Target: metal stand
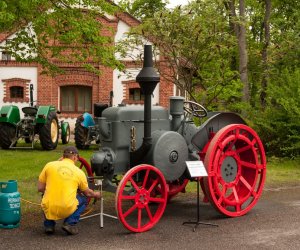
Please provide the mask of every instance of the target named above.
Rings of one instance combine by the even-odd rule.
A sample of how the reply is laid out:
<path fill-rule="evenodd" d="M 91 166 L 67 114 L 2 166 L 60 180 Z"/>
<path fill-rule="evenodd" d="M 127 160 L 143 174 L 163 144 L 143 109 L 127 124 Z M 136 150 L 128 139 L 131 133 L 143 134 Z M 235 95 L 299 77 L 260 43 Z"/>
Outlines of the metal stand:
<path fill-rule="evenodd" d="M 101 195 L 100 202 L 100 213 L 95 214 L 87 216 L 80 218 L 80 220 L 81 220 L 97 216 L 99 215 L 99 222 L 100 228 L 103 228 L 104 216 L 110 217 L 111 218 L 118 219 L 118 217 L 103 213 L 103 209 L 104 201 L 102 189 L 102 179 L 98 179 L 93 177 L 95 179 L 96 185 L 97 186 L 101 188 L 99 188 L 100 190 Z"/>
<path fill-rule="evenodd" d="M 200 215 L 199 211 L 200 207 L 199 197 L 200 183 L 200 178 L 197 178 L 197 221 L 193 221 L 183 222 L 182 226 L 183 225 L 190 224 L 195 224 L 195 225 L 193 229 L 194 233 L 199 224 L 201 224 L 205 225 L 214 226 L 218 227 L 218 225 L 210 223 L 200 222 Z"/>

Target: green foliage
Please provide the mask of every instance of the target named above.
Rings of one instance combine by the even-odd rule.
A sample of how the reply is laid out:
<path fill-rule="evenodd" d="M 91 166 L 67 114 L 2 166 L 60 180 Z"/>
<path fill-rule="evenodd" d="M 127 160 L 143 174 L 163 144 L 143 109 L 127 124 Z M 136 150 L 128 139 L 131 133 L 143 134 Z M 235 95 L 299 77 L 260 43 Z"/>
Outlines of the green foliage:
<path fill-rule="evenodd" d="M 265 111 L 255 113 L 254 120 L 259 133 L 265 145 L 267 152 L 272 155 L 294 157 L 300 155 L 300 98 L 299 100 L 300 92 L 300 70 L 292 71 L 286 69 L 281 72 L 280 77 L 273 79 L 269 86 L 268 93 L 269 98 L 268 99 L 269 104 Z"/>
<path fill-rule="evenodd" d="M 142 20 L 149 18 L 152 18 L 156 12 L 166 9 L 167 1 L 161 0 L 122 0 L 120 1 L 119 1 L 118 5 L 133 16 Z"/>
<path fill-rule="evenodd" d="M 0 32 L 4 32 L 8 34 L 12 34 L 16 33 L 16 36 L 10 38 L 6 45 L 0 49 L 8 51 L 15 57 L 17 61 L 32 62 L 32 61 L 40 63 L 49 71 L 54 71 L 59 69 L 54 62 L 58 60 L 64 62 L 78 62 L 83 64 L 95 62 L 106 66 L 122 68 L 121 64 L 115 59 L 114 54 L 113 40 L 108 35 L 103 35 L 103 31 L 113 32 L 99 22 L 98 17 L 107 13 L 112 15 L 117 8 L 107 1 L 103 0 L 94 1 L 92 0 L 56 0 L 52 1 L 48 0 L 2 0 L 0 6 Z"/>

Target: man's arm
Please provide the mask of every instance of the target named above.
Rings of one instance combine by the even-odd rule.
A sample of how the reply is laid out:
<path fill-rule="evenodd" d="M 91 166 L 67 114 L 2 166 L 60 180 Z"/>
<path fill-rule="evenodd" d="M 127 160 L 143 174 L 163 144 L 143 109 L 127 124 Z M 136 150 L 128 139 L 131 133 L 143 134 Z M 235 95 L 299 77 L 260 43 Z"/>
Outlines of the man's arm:
<path fill-rule="evenodd" d="M 38 182 L 38 192 L 44 193 L 45 191 L 46 185 L 47 184 L 39 181 Z"/>
<path fill-rule="evenodd" d="M 83 194 L 88 197 L 93 198 L 97 198 L 97 199 L 101 198 L 101 196 L 100 192 L 95 192 L 89 188 L 87 188 L 84 192 L 83 190 Z"/>

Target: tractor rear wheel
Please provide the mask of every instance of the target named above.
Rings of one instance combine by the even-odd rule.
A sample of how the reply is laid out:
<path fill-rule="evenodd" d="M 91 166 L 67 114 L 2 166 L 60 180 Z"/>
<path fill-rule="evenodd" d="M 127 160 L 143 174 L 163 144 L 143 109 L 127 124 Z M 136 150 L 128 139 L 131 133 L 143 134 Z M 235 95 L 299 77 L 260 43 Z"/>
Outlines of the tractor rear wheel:
<path fill-rule="evenodd" d="M 81 124 L 82 120 L 82 116 L 80 116 L 76 119 L 75 128 L 75 143 L 77 148 L 80 149 L 88 149 L 90 145 L 86 144 L 88 140 L 88 129 L 82 126 Z"/>
<path fill-rule="evenodd" d="M 1 124 L 0 122 L 0 146 L 4 149 L 9 149 L 9 148 L 13 142 L 16 136 L 16 127 L 11 124 L 2 122 Z"/>
<path fill-rule="evenodd" d="M 248 212 L 254 207 L 261 195 L 266 177 L 266 159 L 264 149 L 261 141 L 256 132 L 246 125 L 240 124 L 232 124 L 226 126 L 217 132 L 210 144 L 207 151 L 204 162 L 208 175 L 204 180 L 205 192 L 211 204 L 221 213 L 227 216 L 232 217 L 242 216 Z"/>
<path fill-rule="evenodd" d="M 165 210 L 167 202 L 168 195 L 166 182 L 163 175 L 160 170 L 150 165 L 143 164 L 136 166 L 128 171 L 123 177 L 120 182 L 116 194 L 116 209 L 119 220 L 121 221 L 125 228 L 133 232 L 144 232 L 150 229 L 159 221 Z M 152 185 L 147 187 L 150 178 Z M 143 175 L 143 181 L 138 179 Z M 155 190 L 155 192 L 151 191 Z"/>
<path fill-rule="evenodd" d="M 68 144 L 70 139 L 71 131 L 70 133 L 70 128 L 69 123 L 66 130 L 66 132 L 64 135 L 63 132 L 61 134 L 62 144 Z"/>
<path fill-rule="evenodd" d="M 48 150 L 52 150 L 56 148 L 58 143 L 59 133 L 59 129 L 57 116 L 55 112 L 50 112 L 47 117 L 46 123 L 40 128 L 39 134 L 39 138 L 43 149 Z"/>

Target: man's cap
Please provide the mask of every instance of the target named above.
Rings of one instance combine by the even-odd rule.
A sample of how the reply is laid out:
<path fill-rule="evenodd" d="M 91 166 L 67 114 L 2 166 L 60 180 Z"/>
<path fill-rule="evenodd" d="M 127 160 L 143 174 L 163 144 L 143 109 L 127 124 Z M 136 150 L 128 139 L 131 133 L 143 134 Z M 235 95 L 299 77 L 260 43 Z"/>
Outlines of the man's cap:
<path fill-rule="evenodd" d="M 70 154 L 79 155 L 78 149 L 76 147 L 72 146 L 69 146 L 64 149 L 64 154 Z"/>

